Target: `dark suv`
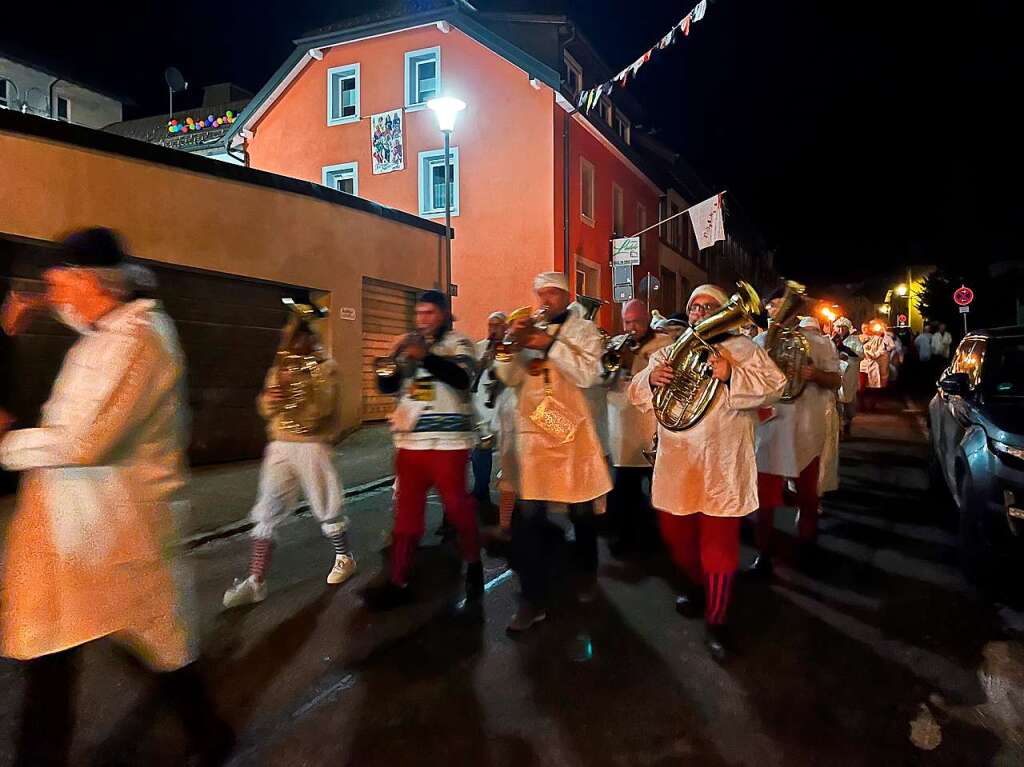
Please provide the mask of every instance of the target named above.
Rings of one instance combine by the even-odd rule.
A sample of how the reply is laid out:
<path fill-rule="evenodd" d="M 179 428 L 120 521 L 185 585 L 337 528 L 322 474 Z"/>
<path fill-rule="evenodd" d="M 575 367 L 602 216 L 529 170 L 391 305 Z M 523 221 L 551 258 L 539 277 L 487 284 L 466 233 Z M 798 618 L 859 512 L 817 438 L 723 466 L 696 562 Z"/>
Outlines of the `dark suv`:
<path fill-rule="evenodd" d="M 1008 327 L 970 333 L 958 346 L 953 361 L 938 380 L 938 392 L 929 405 L 930 438 L 932 457 L 932 482 L 945 484 L 959 510 L 959 524 L 962 559 L 969 575 L 983 581 L 1007 572 L 1012 557 L 1024 563 L 1024 327 Z"/>

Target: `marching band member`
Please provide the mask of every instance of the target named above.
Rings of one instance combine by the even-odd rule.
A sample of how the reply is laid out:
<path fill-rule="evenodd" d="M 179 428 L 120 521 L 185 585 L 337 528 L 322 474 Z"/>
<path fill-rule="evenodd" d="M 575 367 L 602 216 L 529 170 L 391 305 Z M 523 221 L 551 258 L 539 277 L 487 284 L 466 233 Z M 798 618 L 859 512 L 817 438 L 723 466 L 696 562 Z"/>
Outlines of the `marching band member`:
<path fill-rule="evenodd" d="M 452 329 L 449 299 L 440 291 L 428 290 L 420 295 L 415 308 L 417 332 L 397 340 L 390 357 L 401 361 L 394 376 L 377 376 L 382 393 L 401 393 L 400 401 L 390 420 L 396 449 L 395 470 L 397 479 L 396 506 L 388 578 L 379 578 L 364 591 L 368 606 L 383 609 L 408 601 L 408 576 L 424 526 L 426 495 L 431 487 L 436 487 L 442 499 L 445 516 L 457 530 L 460 552 L 467 565 L 465 584 L 467 602 L 476 602 L 483 596 L 483 579 L 478 528 L 473 500 L 464 487 L 469 453 L 477 442 L 469 394 L 476 367 L 473 342 Z"/>
<path fill-rule="evenodd" d="M 512 322 L 511 332 L 521 337 L 523 350 L 495 363 L 500 379 L 515 390 L 518 400 L 517 435 L 520 499 L 512 519 L 512 565 L 520 580 L 522 594 L 517 612 L 508 626 L 509 632 L 523 632 L 546 617 L 551 550 L 547 514 L 547 503 L 565 503 L 575 529 L 576 546 L 584 565 L 587 581 L 580 593 L 581 600 L 593 599 L 598 559 L 594 500 L 611 490 L 611 482 L 584 390 L 600 382 L 599 359 L 605 346 L 595 325 L 569 311 L 569 283 L 563 273 L 547 272 L 536 276 L 533 286 L 549 320 L 545 329 L 535 327 L 531 318 Z"/>
<path fill-rule="evenodd" d="M 840 317 L 833 325 L 834 339 L 839 357 L 842 385 L 838 393 L 843 436 L 849 437 L 852 429 L 852 421 L 856 414 L 859 389 L 860 358 L 864 347 L 852 333 L 852 323 L 847 317 Z"/>
<path fill-rule="evenodd" d="M 758 408 L 777 400 L 784 388 L 786 379 L 765 352 L 744 336 L 735 333 L 714 346 L 718 353 L 710 359 L 714 377 L 724 383 L 702 419 L 687 430 L 675 431 L 658 426 L 659 446 L 653 475 L 652 504 L 658 510 L 662 536 L 675 563 L 690 582 L 677 599 L 676 608 L 682 615 L 693 616 L 703 610 L 706 626 L 706 644 L 712 657 L 721 662 L 728 654 L 724 630 L 735 571 L 738 565 L 740 519 L 757 508 L 757 485 L 754 436 Z M 675 376 L 665 348 L 655 351 L 646 369 L 635 376 L 628 392 L 632 402 L 645 411 L 652 410 L 654 388 L 670 384 Z M 715 285 L 702 285 L 694 290 L 686 305 L 691 325 L 717 311 L 729 298 Z"/>
<path fill-rule="evenodd" d="M 497 311 L 488 317 L 488 336 L 476 343 L 477 368 L 472 390 L 474 407 L 481 426 L 480 443 L 473 450 L 470 458 L 474 482 L 472 494 L 481 507 L 492 507 L 490 488 L 495 442 L 500 439 L 496 414 L 497 399 L 504 387 L 497 378 L 493 368 L 494 350 L 505 334 L 507 318 L 503 312 Z"/>
<path fill-rule="evenodd" d="M 655 334 L 650 325 L 651 316 L 642 301 L 634 299 L 622 305 L 623 332 L 630 335 L 635 351 L 627 344 L 618 352 L 620 368 L 609 375 L 608 412 L 611 463 L 614 469 L 614 486 L 609 498 L 609 520 L 614 538 L 608 547 L 616 557 L 642 543 L 643 539 L 657 536 L 656 518 L 643 488 L 644 481 L 650 484 L 653 468 L 642 452 L 651 446 L 657 427 L 657 419 L 652 411 L 643 412 L 629 402 L 628 387 L 634 376 L 646 368 L 652 354 L 673 342 L 666 334 Z"/>
<path fill-rule="evenodd" d="M 268 441 L 260 472 L 258 498 L 250 513 L 253 522 L 251 555 L 248 576 L 235 582 L 222 596 L 225 609 L 260 602 L 267 597 L 267 580 L 276 529 L 295 508 L 301 492 L 334 550 L 335 560 L 326 580 L 329 585 L 340 585 L 356 573 L 356 561 L 351 551 L 347 532 L 350 520 L 344 515 L 344 496 L 342 484 L 332 461 L 332 446 L 339 436 L 337 368 L 334 362 L 325 351 L 313 323 L 326 313 L 309 305 L 291 304 L 293 312 L 282 331 L 282 339 L 276 360 L 268 372 L 258 403 L 259 412 L 266 422 Z"/>
<path fill-rule="evenodd" d="M 801 394 L 791 401 L 775 403 L 770 417 L 759 424 L 757 431 L 758 507 L 756 542 L 759 553 L 747 571 L 752 574 L 769 575 L 772 568 L 775 508 L 783 504 L 783 488 L 787 478 L 795 478 L 799 511 L 798 538 L 807 545 L 816 539 L 819 504 L 819 482 L 822 456 L 826 446 L 829 407 L 841 383 L 838 355 L 832 342 L 822 334 L 815 320 L 809 322 L 801 321 L 796 331 L 804 336 L 809 345 L 808 361 L 801 371 L 806 384 Z M 777 297 L 767 303 L 768 316 L 774 319 L 782 299 Z M 765 345 L 768 334 L 763 332 L 755 340 L 761 347 Z"/>
<path fill-rule="evenodd" d="M 888 361 L 889 355 L 886 350 L 881 328 L 864 323 L 863 330 L 860 340 L 863 347 L 863 353 L 860 364 L 860 370 L 862 374 L 862 386 L 864 397 L 864 410 L 873 411 L 877 404 L 877 395 L 886 384 L 882 374 L 883 369 L 888 370 Z"/>

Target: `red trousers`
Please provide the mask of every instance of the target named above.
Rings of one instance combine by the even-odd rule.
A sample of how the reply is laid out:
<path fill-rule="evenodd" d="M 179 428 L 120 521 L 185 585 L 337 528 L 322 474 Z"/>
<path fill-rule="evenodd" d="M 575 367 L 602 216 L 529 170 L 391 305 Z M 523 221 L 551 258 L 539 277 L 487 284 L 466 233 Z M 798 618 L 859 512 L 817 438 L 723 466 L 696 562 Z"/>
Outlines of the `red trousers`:
<path fill-rule="evenodd" d="M 705 618 L 708 624 L 724 624 L 731 597 L 732 583 L 738 564 L 740 545 L 740 517 L 715 517 L 702 514 L 674 515 L 663 511 L 658 514 L 661 533 L 673 561 L 694 585 L 704 586 L 706 599 Z"/>
<path fill-rule="evenodd" d="M 775 528 L 774 523 L 774 512 L 777 507 L 783 505 L 783 490 L 785 478 L 779 475 L 758 472 L 758 493 L 759 507 L 757 512 L 756 545 L 762 553 L 771 554 L 773 549 Z M 819 457 L 815 457 L 800 473 L 796 480 L 797 500 L 799 510 L 798 535 L 802 541 L 814 541 L 817 536 L 817 526 L 819 506 L 818 484 L 819 480 Z"/>
<path fill-rule="evenodd" d="M 465 562 L 477 562 L 480 558 L 480 545 L 475 503 L 466 488 L 466 472 L 469 450 L 416 450 L 398 449 L 396 457 L 397 494 L 391 557 L 390 578 L 397 585 L 405 585 L 414 555 L 424 531 L 426 494 L 434 486 L 440 494 L 446 517 L 457 530 L 460 551 Z"/>

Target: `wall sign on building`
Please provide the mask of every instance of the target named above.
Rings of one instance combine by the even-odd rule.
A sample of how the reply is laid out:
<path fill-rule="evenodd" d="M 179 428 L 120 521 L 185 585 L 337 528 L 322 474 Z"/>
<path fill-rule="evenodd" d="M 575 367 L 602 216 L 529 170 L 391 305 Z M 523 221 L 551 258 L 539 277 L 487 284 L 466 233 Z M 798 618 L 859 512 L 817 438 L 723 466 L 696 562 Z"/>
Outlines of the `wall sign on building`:
<path fill-rule="evenodd" d="M 634 266 L 640 264 L 640 236 L 635 237 L 619 238 L 612 240 L 612 266 Z"/>
<path fill-rule="evenodd" d="M 401 108 L 387 112 L 371 115 L 371 136 L 372 173 L 376 175 L 397 171 L 404 169 L 403 114 Z"/>

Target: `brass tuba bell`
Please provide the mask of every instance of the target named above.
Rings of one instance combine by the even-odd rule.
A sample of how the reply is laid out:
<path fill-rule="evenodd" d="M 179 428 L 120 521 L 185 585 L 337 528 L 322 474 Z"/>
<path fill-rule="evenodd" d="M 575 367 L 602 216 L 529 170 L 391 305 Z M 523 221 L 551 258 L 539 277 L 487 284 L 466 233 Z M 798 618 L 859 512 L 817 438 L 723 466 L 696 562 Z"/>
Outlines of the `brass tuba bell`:
<path fill-rule="evenodd" d="M 810 353 L 810 345 L 807 339 L 797 326 L 800 310 L 804 303 L 806 290 L 802 284 L 792 281 L 786 281 L 785 290 L 780 304 L 766 334 L 765 349 L 771 358 L 785 375 L 787 380 L 785 388 L 780 400 L 786 402 L 793 401 L 801 395 L 807 383 L 803 376 L 803 367 L 807 365 Z"/>
<path fill-rule="evenodd" d="M 714 398 L 720 383 L 711 374 L 708 358 L 717 352 L 712 345 L 730 332 L 750 322 L 756 322 L 756 318 L 761 312 L 761 300 L 754 288 L 744 281 L 738 281 L 738 290 L 719 310 L 692 325 L 668 348 L 667 361 L 673 368 L 675 375 L 672 382 L 655 390 L 653 402 L 655 415 L 662 426 L 672 431 L 681 431 L 692 427 L 703 417 Z"/>

